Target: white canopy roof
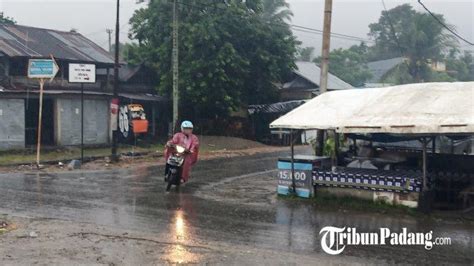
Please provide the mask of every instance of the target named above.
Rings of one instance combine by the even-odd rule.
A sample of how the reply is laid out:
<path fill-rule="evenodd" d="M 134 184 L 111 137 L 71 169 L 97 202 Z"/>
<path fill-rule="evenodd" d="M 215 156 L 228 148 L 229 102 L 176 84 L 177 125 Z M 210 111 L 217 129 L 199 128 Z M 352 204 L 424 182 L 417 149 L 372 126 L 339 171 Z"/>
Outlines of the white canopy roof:
<path fill-rule="evenodd" d="M 342 133 L 381 133 L 416 134 L 461 133 L 474 133 L 474 82 L 456 82 L 454 83 L 424 83 L 378 88 L 345 90 L 328 92 L 313 99 L 276 120 L 270 124 L 271 128 L 309 129 L 333 129 Z"/>

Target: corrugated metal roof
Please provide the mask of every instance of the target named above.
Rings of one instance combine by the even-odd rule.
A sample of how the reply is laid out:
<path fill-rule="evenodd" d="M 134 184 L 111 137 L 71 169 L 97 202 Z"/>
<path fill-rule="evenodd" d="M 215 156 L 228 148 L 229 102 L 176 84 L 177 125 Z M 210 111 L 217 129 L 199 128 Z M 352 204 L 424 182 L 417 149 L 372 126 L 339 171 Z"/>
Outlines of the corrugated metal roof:
<path fill-rule="evenodd" d="M 11 57 L 48 57 L 52 55 L 57 59 L 95 63 L 114 64 L 114 58 L 105 50 L 90 40 L 78 33 L 74 32 L 68 32 L 17 25 L 0 25 L 0 51 Z"/>
<path fill-rule="evenodd" d="M 141 69 L 142 65 L 134 66 L 127 64 L 123 65 L 119 68 L 119 80 L 122 81 L 126 82 L 127 81 L 131 78 Z M 107 75 L 107 73 L 106 69 L 99 69 L 96 71 L 97 75 Z M 113 76 L 113 71 L 110 71 L 108 75 Z"/>
<path fill-rule="evenodd" d="M 315 63 L 311 62 L 304 62 L 300 61 L 296 62 L 297 70 L 295 70 L 295 73 L 310 81 L 319 87 L 320 85 L 320 76 L 321 70 Z M 353 89 L 354 87 L 337 77 L 330 73 L 328 73 L 328 89 L 331 90 L 349 89 Z"/>
<path fill-rule="evenodd" d="M 371 79 L 366 82 L 368 83 L 378 83 L 382 81 L 382 78 L 385 74 L 396 66 L 402 63 L 405 59 L 402 57 L 396 57 L 398 58 L 393 58 L 385 60 L 374 61 L 367 64 L 369 70 L 372 74 L 372 75 Z"/>

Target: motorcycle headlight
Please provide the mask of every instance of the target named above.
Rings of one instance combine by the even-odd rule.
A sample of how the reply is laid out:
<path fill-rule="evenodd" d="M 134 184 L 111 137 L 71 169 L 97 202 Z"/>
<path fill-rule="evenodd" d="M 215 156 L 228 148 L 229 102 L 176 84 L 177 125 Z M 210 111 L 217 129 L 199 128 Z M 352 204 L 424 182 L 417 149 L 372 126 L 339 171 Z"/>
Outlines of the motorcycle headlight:
<path fill-rule="evenodd" d="M 184 153 L 185 149 L 184 147 L 177 145 L 176 148 L 177 152 L 180 153 Z"/>

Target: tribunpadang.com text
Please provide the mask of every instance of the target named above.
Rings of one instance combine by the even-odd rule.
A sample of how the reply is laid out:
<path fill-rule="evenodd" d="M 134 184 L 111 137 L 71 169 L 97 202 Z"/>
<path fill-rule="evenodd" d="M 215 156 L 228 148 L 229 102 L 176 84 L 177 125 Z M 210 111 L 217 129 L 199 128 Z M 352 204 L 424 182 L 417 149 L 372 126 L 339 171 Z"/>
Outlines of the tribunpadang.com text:
<path fill-rule="evenodd" d="M 329 254 L 334 255 L 340 254 L 345 249 L 346 245 L 422 245 L 427 250 L 431 250 L 436 245 L 451 245 L 451 238 L 447 237 L 441 237 L 433 238 L 433 230 L 425 233 L 419 232 L 409 232 L 406 228 L 402 228 L 402 232 L 391 232 L 389 228 L 380 228 L 379 232 L 357 232 L 357 228 L 345 227 L 341 228 L 337 227 L 327 226 L 320 230 L 321 240 L 321 246 L 324 251 Z"/>

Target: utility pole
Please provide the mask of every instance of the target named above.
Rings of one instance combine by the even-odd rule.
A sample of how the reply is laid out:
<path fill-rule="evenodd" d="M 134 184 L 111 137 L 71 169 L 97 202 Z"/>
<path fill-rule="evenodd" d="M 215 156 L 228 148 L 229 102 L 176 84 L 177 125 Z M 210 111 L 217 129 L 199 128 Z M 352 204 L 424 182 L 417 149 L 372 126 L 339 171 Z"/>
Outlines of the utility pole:
<path fill-rule="evenodd" d="M 332 0 L 325 0 L 324 15 L 323 37 L 322 44 L 322 52 L 321 56 L 322 58 L 321 62 L 320 85 L 320 94 L 327 92 L 328 74 L 329 63 L 330 41 L 331 26 L 332 6 Z M 316 151 L 316 155 L 322 156 L 323 152 L 324 140 L 324 130 L 318 130 L 317 132 L 318 146 Z"/>
<path fill-rule="evenodd" d="M 172 36 L 173 40 L 172 57 L 172 63 L 173 85 L 173 114 L 172 129 L 173 133 L 176 131 L 179 114 L 178 112 L 179 98 L 179 93 L 178 84 L 179 78 L 178 73 L 179 75 L 178 66 L 179 61 L 178 52 L 178 23 L 177 4 L 175 0 L 173 2 L 173 31 Z"/>
<path fill-rule="evenodd" d="M 117 0 L 116 5 L 116 17 L 115 40 L 115 55 L 114 72 L 114 76 L 113 97 L 114 99 L 118 99 L 119 75 L 119 33 L 120 31 L 119 20 L 120 0 Z M 117 140 L 118 136 L 117 132 L 118 130 L 117 129 L 112 132 L 112 141 L 111 160 L 115 162 L 116 161 L 118 161 L 117 152 Z M 119 120 L 118 119 L 118 115 L 117 116 L 117 120 Z M 119 122 L 117 121 L 117 126 Z"/>
<path fill-rule="evenodd" d="M 113 32 L 113 30 L 111 29 L 106 29 L 106 33 L 108 34 L 108 50 L 110 54 L 112 52 L 111 47 L 111 35 Z"/>

